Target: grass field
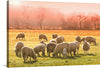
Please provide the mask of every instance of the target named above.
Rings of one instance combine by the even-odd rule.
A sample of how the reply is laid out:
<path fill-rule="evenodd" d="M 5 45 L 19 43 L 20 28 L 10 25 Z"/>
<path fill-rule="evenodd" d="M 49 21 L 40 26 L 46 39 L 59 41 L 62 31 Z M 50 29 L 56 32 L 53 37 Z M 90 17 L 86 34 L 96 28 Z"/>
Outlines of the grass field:
<path fill-rule="evenodd" d="M 9 30 L 9 36 L 8 40 L 9 39 L 8 43 L 9 45 L 9 50 L 8 48 L 9 52 L 9 57 L 8 66 L 11 67 L 27 67 L 42 66 L 63 66 L 67 65 L 65 66 L 70 65 L 89 65 L 100 64 L 100 31 L 94 30 Z M 61 58 L 53 58 L 52 56 L 50 57 L 37 57 L 37 62 L 32 62 L 30 63 L 28 58 L 27 63 L 24 63 L 24 62 L 23 58 L 18 57 L 16 56 L 14 51 L 15 49 L 15 45 L 18 41 L 22 41 L 25 45 L 26 46 L 34 48 L 35 45 L 39 44 L 39 40 L 38 38 L 39 34 L 46 34 L 48 38 L 48 40 L 52 39 L 52 34 L 54 34 L 54 33 L 58 34 L 60 37 L 60 35 L 65 37 L 65 42 L 71 42 L 75 41 L 75 37 L 79 35 L 80 36 L 82 37 L 87 36 L 92 36 L 96 38 L 97 45 L 95 46 L 91 45 L 91 48 L 88 55 L 84 56 L 84 51 L 82 49 L 82 44 L 81 42 L 79 53 L 80 54 L 72 57 L 70 56 L 65 59 Z M 25 40 L 20 40 L 16 39 L 16 35 L 19 33 L 25 33 L 26 37 L 25 36 Z M 47 41 L 46 43 L 48 43 Z M 47 56 L 47 53 L 46 54 Z"/>

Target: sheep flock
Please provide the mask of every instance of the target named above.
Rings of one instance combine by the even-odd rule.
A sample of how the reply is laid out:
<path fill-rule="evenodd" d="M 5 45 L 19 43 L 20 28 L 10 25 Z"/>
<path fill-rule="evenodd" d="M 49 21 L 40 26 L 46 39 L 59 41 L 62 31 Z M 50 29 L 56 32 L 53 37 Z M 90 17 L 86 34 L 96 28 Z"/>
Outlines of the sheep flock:
<path fill-rule="evenodd" d="M 56 34 L 52 34 L 51 38 L 53 38 L 49 40 L 45 34 L 41 34 L 38 36 L 39 40 L 40 43 L 39 43 L 32 48 L 25 46 L 25 45 L 24 43 L 20 41 L 16 43 L 15 48 L 15 53 L 18 58 L 19 56 L 23 58 L 23 59 L 25 63 L 29 56 L 30 58 L 30 62 L 32 57 L 34 60 L 35 61 L 39 62 L 37 60 L 39 56 L 40 58 L 40 55 L 41 57 L 40 52 L 42 52 L 42 57 L 45 57 L 46 56 L 46 52 L 48 57 L 55 57 L 53 58 L 58 57 L 62 58 L 61 57 L 66 59 L 68 56 L 75 56 L 79 54 L 79 50 L 81 45 L 83 50 L 84 55 L 88 54 L 91 46 L 91 43 L 95 43 L 93 44 L 96 45 L 96 39 L 93 37 L 88 36 L 86 37 L 81 38 L 80 36 L 76 36 L 74 39 L 76 40 L 72 42 L 64 42 L 65 39 L 67 39 L 63 37 L 65 36 L 60 36 Z M 25 41 L 25 34 L 23 33 L 21 33 L 17 35 L 16 38 L 16 39 L 18 38 L 22 38 L 23 41 L 23 37 Z M 47 43 L 45 42 L 50 41 Z"/>

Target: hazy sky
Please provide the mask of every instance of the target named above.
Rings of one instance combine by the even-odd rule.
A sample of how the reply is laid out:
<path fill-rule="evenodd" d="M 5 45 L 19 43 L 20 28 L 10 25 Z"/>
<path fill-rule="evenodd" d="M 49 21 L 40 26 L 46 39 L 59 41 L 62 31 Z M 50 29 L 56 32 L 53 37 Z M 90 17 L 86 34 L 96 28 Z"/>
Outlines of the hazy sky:
<path fill-rule="evenodd" d="M 41 2 L 37 1 L 39 2 L 33 1 L 12 1 L 14 2 L 10 1 L 10 4 L 13 4 L 13 6 L 20 7 L 20 5 L 24 5 L 33 7 L 35 7 L 31 9 L 33 9 L 39 7 L 52 8 L 57 8 L 55 9 L 59 8 L 61 12 L 65 13 L 78 12 L 84 13 L 85 11 L 86 15 L 88 13 L 96 13 L 100 14 L 100 4 L 92 3 L 74 3 L 60 2 Z"/>

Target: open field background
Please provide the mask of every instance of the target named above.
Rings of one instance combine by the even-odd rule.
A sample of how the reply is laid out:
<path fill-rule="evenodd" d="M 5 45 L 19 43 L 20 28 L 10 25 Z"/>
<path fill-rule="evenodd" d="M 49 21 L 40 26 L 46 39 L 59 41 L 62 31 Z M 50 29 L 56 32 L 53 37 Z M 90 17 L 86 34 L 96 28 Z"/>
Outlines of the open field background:
<path fill-rule="evenodd" d="M 64 65 L 62 66 L 67 65 L 85 65 L 96 64 L 100 64 L 100 31 L 98 30 L 99 31 L 95 30 L 8 30 L 9 36 L 8 34 L 9 38 L 7 39 L 9 39 L 8 43 L 9 49 L 8 47 L 9 53 L 8 52 L 9 56 L 9 60 L 8 63 L 9 67 L 26 67 L 41 66 L 60 66 Z M 67 57 L 66 59 L 60 58 L 52 58 L 52 56 L 50 57 L 37 57 L 37 62 L 35 62 L 29 63 L 28 60 L 29 60 L 28 58 L 27 63 L 24 63 L 24 62 L 23 58 L 18 57 L 16 56 L 14 51 L 15 49 L 15 45 L 18 41 L 22 41 L 25 45 L 26 46 L 34 48 L 35 45 L 39 44 L 39 40 L 38 38 L 39 34 L 46 34 L 48 39 L 48 40 L 52 39 L 52 34 L 54 34 L 54 33 L 58 34 L 60 36 L 64 36 L 65 38 L 65 42 L 73 42 L 75 41 L 75 37 L 78 36 L 78 35 L 82 37 L 87 36 L 92 36 L 96 38 L 97 45 L 95 46 L 91 45 L 91 48 L 88 55 L 84 56 L 84 53 L 82 49 L 82 45 L 83 41 L 80 46 L 79 55 L 71 57 L 72 56 Z M 25 33 L 26 37 L 25 36 L 25 40 L 20 40 L 16 39 L 16 35 L 19 33 Z M 47 41 L 46 43 L 48 43 Z M 47 53 L 46 54 L 47 56 Z"/>

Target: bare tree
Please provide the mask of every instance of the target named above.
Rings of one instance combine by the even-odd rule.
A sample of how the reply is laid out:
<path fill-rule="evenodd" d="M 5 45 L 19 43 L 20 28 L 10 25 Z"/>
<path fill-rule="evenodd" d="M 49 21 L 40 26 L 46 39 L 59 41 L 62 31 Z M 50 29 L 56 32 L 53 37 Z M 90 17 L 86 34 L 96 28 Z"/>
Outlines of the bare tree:
<path fill-rule="evenodd" d="M 58 16 L 61 22 L 61 26 L 63 30 L 64 29 L 66 28 L 64 27 L 66 23 L 65 19 L 64 18 L 64 14 L 63 14 L 60 12 L 58 12 Z"/>
<path fill-rule="evenodd" d="M 84 15 L 78 15 L 79 19 L 79 24 L 81 30 L 82 28 L 82 22 L 84 22 L 86 18 Z"/>
<path fill-rule="evenodd" d="M 43 24 L 45 17 L 45 8 L 39 8 L 39 13 L 37 17 L 38 17 L 38 24 L 41 30 L 43 29 Z"/>
<path fill-rule="evenodd" d="M 97 22 L 98 20 L 99 22 L 99 15 L 95 14 L 97 15 L 92 16 L 92 18 L 91 18 L 94 23 L 94 27 L 96 30 Z"/>

